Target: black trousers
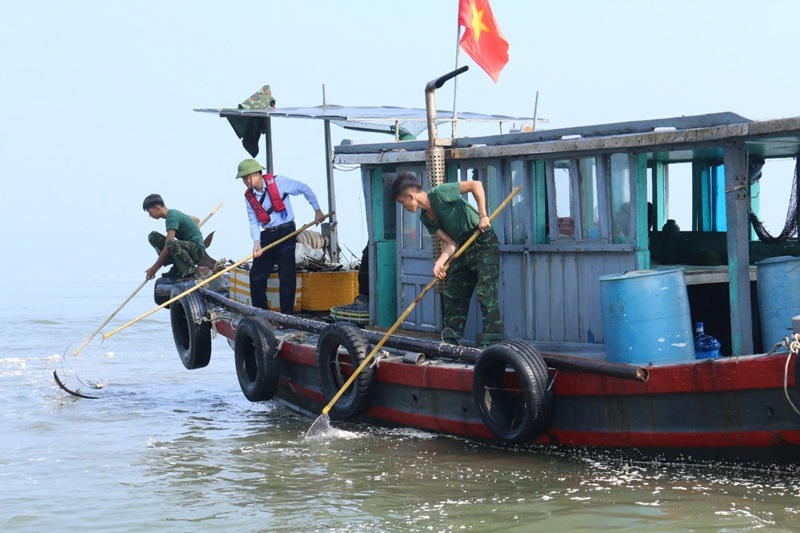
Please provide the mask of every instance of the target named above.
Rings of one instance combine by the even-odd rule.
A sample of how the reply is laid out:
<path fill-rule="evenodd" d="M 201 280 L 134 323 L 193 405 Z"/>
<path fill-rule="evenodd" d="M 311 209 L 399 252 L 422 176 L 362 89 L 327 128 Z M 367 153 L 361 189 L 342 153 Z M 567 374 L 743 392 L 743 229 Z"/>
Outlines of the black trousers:
<path fill-rule="evenodd" d="M 358 291 L 359 295 L 363 295 L 369 297 L 369 272 L 368 249 L 368 244 L 363 250 L 359 269 L 357 277 L 358 281 Z"/>
<path fill-rule="evenodd" d="M 254 259 L 250 274 L 250 281 L 251 301 L 253 306 L 264 309 L 268 309 L 268 303 L 266 293 L 268 279 L 277 264 L 279 277 L 280 288 L 279 292 L 280 312 L 291 316 L 293 312 L 296 288 L 296 271 L 295 256 L 296 238 L 292 237 L 266 251 L 259 257 Z M 261 232 L 260 239 L 262 248 L 296 231 L 295 222 L 279 225 L 276 230 L 265 230 Z"/>

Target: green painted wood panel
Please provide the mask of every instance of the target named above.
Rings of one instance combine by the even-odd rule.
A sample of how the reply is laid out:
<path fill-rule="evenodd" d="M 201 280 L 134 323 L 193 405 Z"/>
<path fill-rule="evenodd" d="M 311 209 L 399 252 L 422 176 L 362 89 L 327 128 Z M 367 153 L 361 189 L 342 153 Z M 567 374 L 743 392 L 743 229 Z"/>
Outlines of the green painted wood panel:
<path fill-rule="evenodd" d="M 396 216 L 396 208 L 393 201 L 388 206 L 389 198 L 384 193 L 384 172 L 393 172 L 395 169 L 376 167 L 370 171 L 371 177 L 369 182 L 373 225 L 372 231 L 375 247 L 375 260 L 370 273 L 374 280 L 375 296 L 374 294 L 376 312 L 375 325 L 387 327 L 391 326 L 397 319 L 396 311 L 397 299 L 396 231 L 390 233 L 389 228 L 394 227 L 394 223 L 386 218 Z"/>

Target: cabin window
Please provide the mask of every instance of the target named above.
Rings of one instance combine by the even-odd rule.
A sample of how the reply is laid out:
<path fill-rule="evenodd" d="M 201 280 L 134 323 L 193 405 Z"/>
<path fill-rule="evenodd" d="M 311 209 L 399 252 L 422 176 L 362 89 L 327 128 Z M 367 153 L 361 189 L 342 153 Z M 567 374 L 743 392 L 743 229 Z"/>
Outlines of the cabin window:
<path fill-rule="evenodd" d="M 421 236 L 417 226 L 417 222 L 412 213 L 403 210 L 401 211 L 402 237 L 402 247 L 405 249 L 421 249 Z"/>
<path fill-rule="evenodd" d="M 700 225 L 703 231 L 726 231 L 727 227 L 726 219 L 725 198 L 725 178 L 724 165 L 721 163 L 707 166 L 703 168 L 702 175 L 699 186 L 701 191 L 700 196 L 701 200 L 698 208 L 700 211 L 699 219 Z"/>
<path fill-rule="evenodd" d="M 428 250 L 432 248 L 430 235 L 419 222 L 418 218 L 418 214 L 402 210 L 402 221 L 403 233 L 402 246 L 404 249 L 417 250 Z"/>
<path fill-rule="evenodd" d="M 572 195 L 573 191 L 571 175 L 572 164 L 569 160 L 555 161 L 553 167 L 553 193 L 555 202 L 556 218 L 556 224 L 551 229 L 549 236 L 551 240 L 575 239 L 575 225 L 572 206 Z"/>
<path fill-rule="evenodd" d="M 691 162 L 684 162 L 682 163 L 672 163 L 668 165 L 667 172 L 667 177 L 666 214 L 665 219 L 674 219 L 682 231 L 693 231 L 692 201 L 690 201 L 692 188 L 692 181 L 693 171 Z M 663 228 L 656 228 L 654 229 L 660 230 Z"/>
<path fill-rule="evenodd" d="M 396 210 L 397 202 L 391 195 L 391 187 L 392 183 L 397 176 L 397 173 L 391 172 L 383 172 L 380 183 L 381 183 L 383 214 L 383 234 L 379 237 L 383 240 L 395 240 L 397 229 Z"/>
<path fill-rule="evenodd" d="M 486 196 L 487 206 L 490 215 L 493 204 L 493 191 L 490 184 L 497 184 L 497 169 L 493 166 L 483 166 L 481 167 L 465 167 L 461 168 L 461 173 L 460 177 L 461 181 L 480 181 L 483 186 Z M 477 205 L 472 195 L 467 193 L 461 196 L 471 205 L 477 209 Z"/>
<path fill-rule="evenodd" d="M 487 180 L 488 167 L 482 167 L 480 168 L 471 168 L 466 170 L 464 174 L 464 180 L 480 181 L 484 188 L 485 195 L 487 196 L 487 204 L 491 205 L 488 199 L 489 191 Z M 462 196 L 469 204 L 478 209 L 476 201 L 471 194 L 467 193 Z"/>
<path fill-rule="evenodd" d="M 526 162 L 522 160 L 515 160 L 510 162 L 510 186 L 508 192 L 509 194 L 516 186 L 522 186 L 522 188 L 514 197 L 508 207 L 511 214 L 511 244 L 524 244 L 526 241 L 526 227 L 530 217 L 531 209 L 529 197 L 532 193 L 532 189 L 526 179 L 526 174 L 525 170 Z"/>
<path fill-rule="evenodd" d="M 648 231 L 660 231 L 666 221 L 666 185 L 667 165 L 660 161 L 654 161 L 647 165 L 647 185 L 648 213 Z"/>
<path fill-rule="evenodd" d="M 611 188 L 612 237 L 612 243 L 631 243 L 632 227 L 633 219 L 631 215 L 630 180 L 630 167 L 628 154 L 618 153 L 610 156 L 609 160 Z"/>
<path fill-rule="evenodd" d="M 750 204 L 757 217 L 764 225 L 769 237 L 777 237 L 786 229 L 787 224 L 790 228 L 796 216 L 795 209 L 791 202 L 796 163 L 797 159 L 770 159 L 760 164 L 751 155 L 749 172 L 750 190 Z M 759 240 L 754 228 L 751 232 L 751 240 Z M 792 232 L 791 236 L 797 237 L 796 233 Z"/>
<path fill-rule="evenodd" d="M 552 177 L 548 182 L 548 205 L 555 205 L 555 216 L 548 220 L 548 237 L 550 241 L 559 240 L 600 240 L 602 236 L 600 220 L 600 187 L 598 183 L 597 162 L 595 157 L 571 160 L 558 160 L 549 165 L 548 172 Z"/>
<path fill-rule="evenodd" d="M 419 213 L 411 213 L 400 207 L 401 218 L 402 234 L 401 246 L 404 250 L 432 250 L 432 237 L 422 224 Z M 430 190 L 428 175 L 420 172 L 410 172 L 418 176 L 422 176 L 419 180 L 424 191 Z"/>
<path fill-rule="evenodd" d="M 506 172 L 501 171 L 501 163 L 477 167 L 464 166 L 460 167 L 460 180 L 465 181 L 480 181 L 483 186 L 486 198 L 486 204 L 489 216 L 495 212 L 500 203 L 503 202 L 514 186 L 522 184 L 523 188 L 506 208 L 506 217 L 493 220 L 493 227 L 500 241 L 504 243 L 509 243 L 508 233 L 509 229 L 514 243 L 526 243 L 525 229 L 531 216 L 531 208 L 527 205 L 524 194 L 527 187 L 525 183 L 524 160 L 517 160 L 504 167 Z M 467 193 L 462 196 L 468 203 L 477 209 L 477 205 L 472 194 Z M 504 220 L 510 216 L 511 222 L 511 229 Z"/>
<path fill-rule="evenodd" d="M 598 196 L 598 190 L 596 170 L 596 163 L 594 158 L 582 159 L 578 161 L 578 181 L 580 194 L 581 208 L 580 213 L 581 229 L 584 239 L 591 240 L 595 240 L 600 239 Z"/>

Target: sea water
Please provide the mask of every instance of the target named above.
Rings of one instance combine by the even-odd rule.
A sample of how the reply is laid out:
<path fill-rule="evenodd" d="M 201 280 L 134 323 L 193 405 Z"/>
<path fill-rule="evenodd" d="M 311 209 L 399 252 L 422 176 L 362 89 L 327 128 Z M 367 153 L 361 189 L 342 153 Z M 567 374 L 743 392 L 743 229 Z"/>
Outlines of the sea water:
<path fill-rule="evenodd" d="M 209 367 L 188 372 L 179 361 L 170 332 L 168 311 L 160 311 L 79 353 L 89 364 L 64 366 L 74 341 L 95 330 L 139 283 L 139 279 L 111 284 L 3 285 L 0 319 L 0 531 L 196 532 L 201 531 L 596 531 L 600 529 L 632 531 L 793 531 L 800 520 L 800 480 L 795 469 L 765 470 L 704 465 L 630 462 L 613 456 L 527 448 L 509 449 L 416 430 L 389 430 L 332 422 L 336 430 L 328 438 L 307 440 L 303 437 L 314 420 L 292 414 L 272 402 L 252 404 L 243 397 L 236 378 L 232 353 L 225 338 L 215 338 Z M 97 399 L 82 399 L 67 394 L 54 384 L 53 369 L 68 378 L 75 367 L 85 382 L 102 381 L 103 389 L 72 383 Z M 148 286 L 117 315 L 105 332 L 154 308 Z"/>

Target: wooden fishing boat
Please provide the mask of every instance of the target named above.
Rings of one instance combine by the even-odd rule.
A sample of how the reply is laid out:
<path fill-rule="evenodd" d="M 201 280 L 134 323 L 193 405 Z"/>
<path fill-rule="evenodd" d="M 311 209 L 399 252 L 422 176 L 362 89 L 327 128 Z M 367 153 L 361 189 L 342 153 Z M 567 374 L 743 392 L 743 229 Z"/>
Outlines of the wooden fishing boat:
<path fill-rule="evenodd" d="M 642 457 L 797 463 L 800 451 L 800 396 L 792 318 L 800 314 L 797 225 L 797 157 L 800 152 L 800 118 L 754 121 L 727 113 L 441 140 L 437 136 L 433 94 L 454 72 L 426 86 L 428 139 L 335 146 L 334 161 L 361 167 L 369 229 L 369 325 L 361 327 L 312 314 L 287 315 L 254 308 L 222 291 L 202 287 L 171 305 L 173 333 L 183 362 L 190 370 L 209 363 L 212 330 L 230 339 L 242 392 L 252 401 L 273 400 L 310 416 L 318 416 L 369 352 L 391 332 L 372 364 L 364 368 L 330 410 L 331 418 L 384 426 L 402 426 L 507 443 L 575 449 L 619 450 Z M 478 351 L 479 314 L 474 303 L 462 347 L 441 343 L 441 295 L 429 291 L 393 332 L 392 327 L 431 279 L 434 244 L 416 216 L 403 212 L 386 192 L 386 181 L 400 172 L 411 172 L 437 182 L 481 179 L 492 211 L 517 185 L 523 189 L 493 223 L 501 244 L 501 306 L 507 340 Z M 782 178 L 791 209 L 783 235 L 771 239 L 759 224 L 760 210 L 775 209 L 758 195 L 763 181 Z M 269 132 L 269 119 L 296 111 L 268 109 L 208 110 L 227 118 L 260 121 L 256 130 Z M 352 121 L 369 113 L 326 106 L 295 112 L 304 118 Z M 696 351 L 692 323 L 701 321 L 719 342 L 721 356 Z M 691 222 L 680 231 L 667 215 L 680 205 L 691 205 Z M 776 176 L 777 162 L 795 160 L 794 175 Z M 404 110 L 407 120 L 421 120 L 419 110 Z M 184 288 L 161 286 L 161 298 Z"/>

